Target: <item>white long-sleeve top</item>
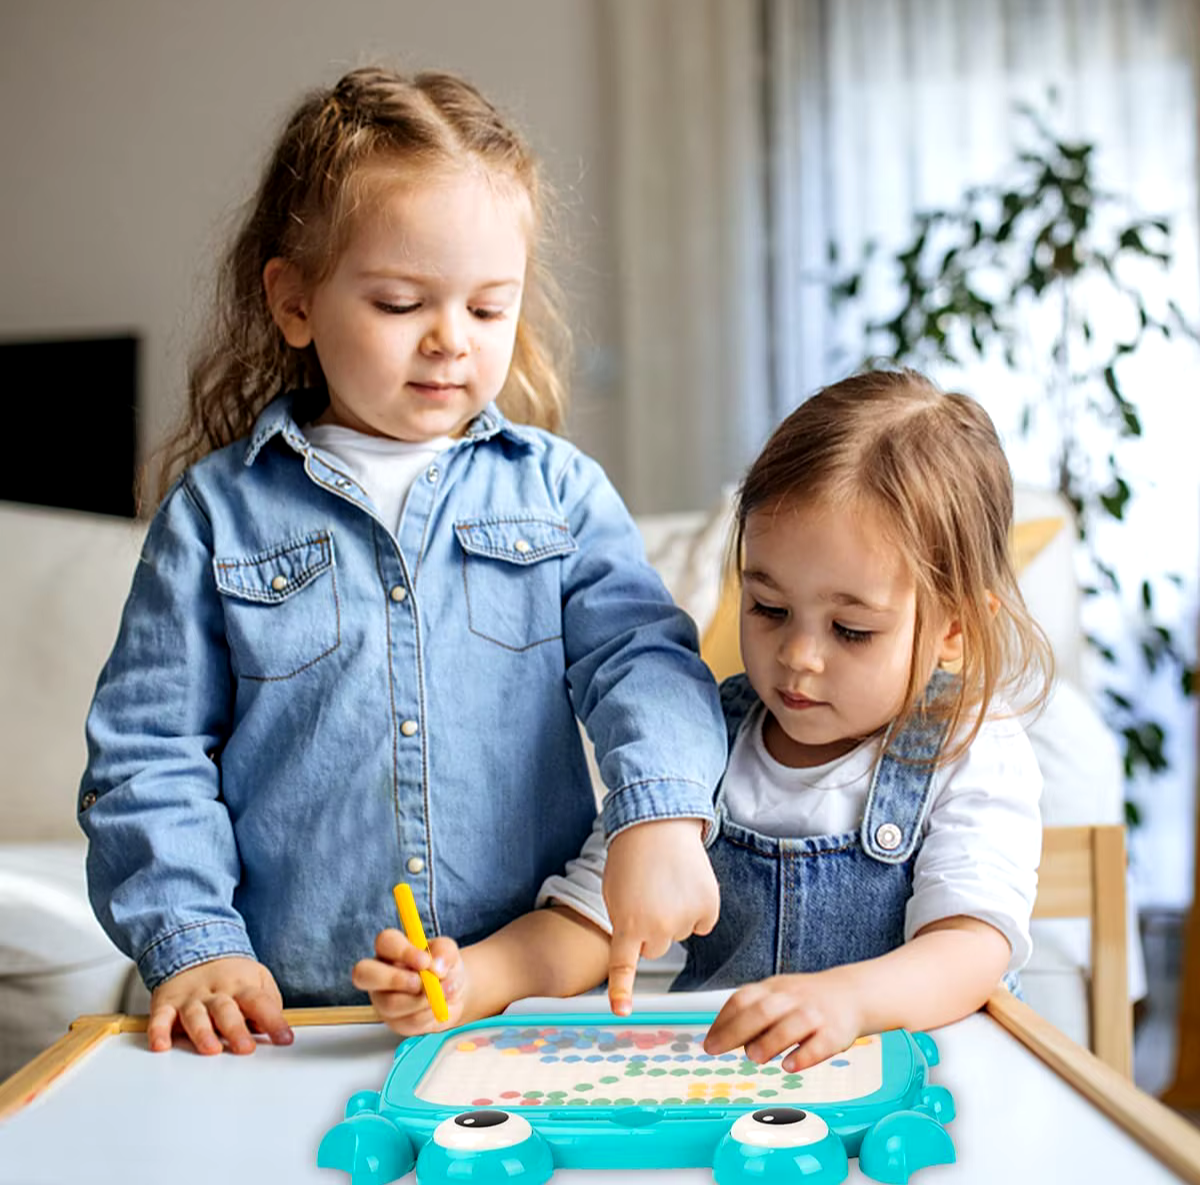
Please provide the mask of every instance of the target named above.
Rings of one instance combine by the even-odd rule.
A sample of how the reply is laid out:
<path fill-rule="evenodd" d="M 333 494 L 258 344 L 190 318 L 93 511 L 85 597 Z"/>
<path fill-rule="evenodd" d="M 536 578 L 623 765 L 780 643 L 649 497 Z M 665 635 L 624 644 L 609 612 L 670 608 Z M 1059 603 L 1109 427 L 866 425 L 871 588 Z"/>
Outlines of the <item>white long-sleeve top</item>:
<path fill-rule="evenodd" d="M 905 941 L 933 922 L 953 916 L 975 917 L 997 928 L 1011 945 L 1010 972 L 1022 968 L 1032 952 L 1029 922 L 1036 891 L 1041 842 L 1040 796 L 1043 782 L 1033 750 L 1019 721 L 1011 718 L 987 719 L 967 751 L 937 769 L 914 869 L 913 892 L 906 910 Z M 797 838 L 853 832 L 861 825 L 872 776 L 884 740 L 881 733 L 840 758 L 817 767 L 797 769 L 781 765 L 766 751 L 762 726 L 766 711 L 760 705 L 749 717 L 735 740 L 722 786 L 724 809 L 734 822 L 769 836 Z M 605 854 L 603 833 L 597 824 L 578 857 L 567 865 L 564 875 L 547 878 L 538 895 L 538 905 L 559 900 L 611 933 L 601 891 Z"/>

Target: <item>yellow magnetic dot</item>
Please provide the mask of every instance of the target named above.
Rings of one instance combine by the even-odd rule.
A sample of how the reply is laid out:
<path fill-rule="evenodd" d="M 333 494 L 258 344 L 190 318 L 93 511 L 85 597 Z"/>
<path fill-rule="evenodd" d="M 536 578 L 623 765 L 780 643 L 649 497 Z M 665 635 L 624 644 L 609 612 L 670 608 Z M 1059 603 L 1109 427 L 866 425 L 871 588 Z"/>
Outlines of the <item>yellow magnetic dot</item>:
<path fill-rule="evenodd" d="M 868 1036 L 858 1038 L 854 1041 L 854 1045 L 868 1045 L 872 1043 L 873 1037 Z"/>
<path fill-rule="evenodd" d="M 736 1083 L 736 1089 L 747 1091 L 755 1090 L 756 1088 L 755 1084 L 748 1081 Z"/>
<path fill-rule="evenodd" d="M 464 1041 L 459 1043 L 456 1047 L 457 1051 L 470 1052 L 476 1049 L 475 1043 L 470 1041 Z"/>
<path fill-rule="evenodd" d="M 536 1038 L 532 1043 L 535 1047 L 539 1047 L 543 1046 L 548 1042 L 543 1038 Z"/>
<path fill-rule="evenodd" d="M 507 1047 L 502 1052 L 502 1056 L 520 1056 L 520 1050 L 514 1047 Z"/>
<path fill-rule="evenodd" d="M 699 1097 L 706 1094 L 706 1087 L 702 1084 L 694 1084 L 688 1087 L 688 1093 L 689 1097 Z"/>
<path fill-rule="evenodd" d="M 719 1095 L 728 1096 L 730 1092 L 731 1088 L 728 1083 L 722 1083 L 718 1084 L 714 1084 L 712 1088 L 712 1093 L 715 1095 Z"/>

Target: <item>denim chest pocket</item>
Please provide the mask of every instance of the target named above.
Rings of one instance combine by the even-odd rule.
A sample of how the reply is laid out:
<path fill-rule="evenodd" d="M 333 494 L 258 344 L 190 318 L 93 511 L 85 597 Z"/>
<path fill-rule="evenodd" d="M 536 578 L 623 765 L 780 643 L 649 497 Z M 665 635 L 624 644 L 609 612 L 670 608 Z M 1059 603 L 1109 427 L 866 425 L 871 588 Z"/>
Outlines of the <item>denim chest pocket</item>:
<path fill-rule="evenodd" d="M 470 632 L 509 649 L 522 650 L 562 637 L 561 580 L 561 558 L 578 550 L 566 520 L 543 514 L 501 516 L 455 522 L 455 532 L 463 551 L 463 576 Z"/>
<path fill-rule="evenodd" d="M 226 630 L 235 674 L 241 678 L 261 680 L 288 679 L 333 652 L 340 644 L 340 609 L 337 594 L 332 535 L 323 531 L 287 541 L 246 557 L 215 557 L 213 563 L 216 585 L 222 597 Z"/>

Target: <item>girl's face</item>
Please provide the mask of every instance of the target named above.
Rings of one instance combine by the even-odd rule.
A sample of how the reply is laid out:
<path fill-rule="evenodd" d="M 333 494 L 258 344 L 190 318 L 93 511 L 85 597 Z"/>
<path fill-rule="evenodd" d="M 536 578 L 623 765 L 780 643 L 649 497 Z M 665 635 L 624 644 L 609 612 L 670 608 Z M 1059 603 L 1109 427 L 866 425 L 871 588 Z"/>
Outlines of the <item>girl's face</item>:
<path fill-rule="evenodd" d="M 791 767 L 817 766 L 844 754 L 895 718 L 903 703 L 909 682 L 916 620 L 916 584 L 901 555 L 869 514 L 838 508 L 784 508 L 749 515 L 744 536 L 741 647 L 748 678 L 769 712 L 764 732 L 767 749 L 776 760 Z M 938 646 L 934 663 L 956 656 L 957 624 L 935 623 Z"/>
<path fill-rule="evenodd" d="M 358 219 L 333 273 L 314 287 L 305 286 L 296 268 L 282 260 L 271 260 L 263 275 L 274 318 L 293 348 L 314 346 L 327 382 L 331 404 L 323 419 L 369 434 L 416 442 L 459 433 L 503 388 L 511 364 L 526 272 L 529 204 L 517 187 L 499 183 L 481 170 L 463 170 L 426 179 L 380 184 L 387 176 L 379 165 L 380 179 L 367 177 L 368 191 L 381 194 Z"/>

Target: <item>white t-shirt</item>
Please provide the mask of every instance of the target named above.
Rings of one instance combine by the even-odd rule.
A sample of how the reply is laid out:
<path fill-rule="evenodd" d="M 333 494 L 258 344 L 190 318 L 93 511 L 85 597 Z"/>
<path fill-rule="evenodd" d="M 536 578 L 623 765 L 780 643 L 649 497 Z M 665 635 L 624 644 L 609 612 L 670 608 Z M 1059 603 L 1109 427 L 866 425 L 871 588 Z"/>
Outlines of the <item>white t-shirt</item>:
<path fill-rule="evenodd" d="M 398 528 L 405 499 L 413 482 L 439 454 L 453 443 L 450 437 L 439 437 L 426 442 L 410 442 L 365 434 L 341 425 L 327 424 L 310 424 L 303 430 L 311 443 L 335 457 L 366 493 L 379 513 L 382 522 L 395 534 Z"/>
<path fill-rule="evenodd" d="M 913 893 L 906 908 L 905 941 L 936 920 L 963 915 L 983 920 L 1003 933 L 1012 949 L 1008 970 L 1020 970 L 1031 954 L 1029 920 L 1036 892 L 1041 840 L 1040 799 L 1042 779 L 1033 751 L 1019 720 L 988 719 L 965 754 L 937 769 L 914 869 Z M 762 726 L 766 710 L 759 705 L 735 739 L 724 781 L 724 806 L 731 820 L 766 835 L 797 838 L 848 833 L 860 827 L 875 765 L 883 743 L 882 735 L 867 741 L 844 756 L 819 767 L 795 769 L 781 765 L 765 749 Z M 598 820 L 579 857 L 568 864 L 564 875 L 546 879 L 537 902 L 561 901 L 611 932 L 600 890 L 605 856 L 603 833 Z"/>

